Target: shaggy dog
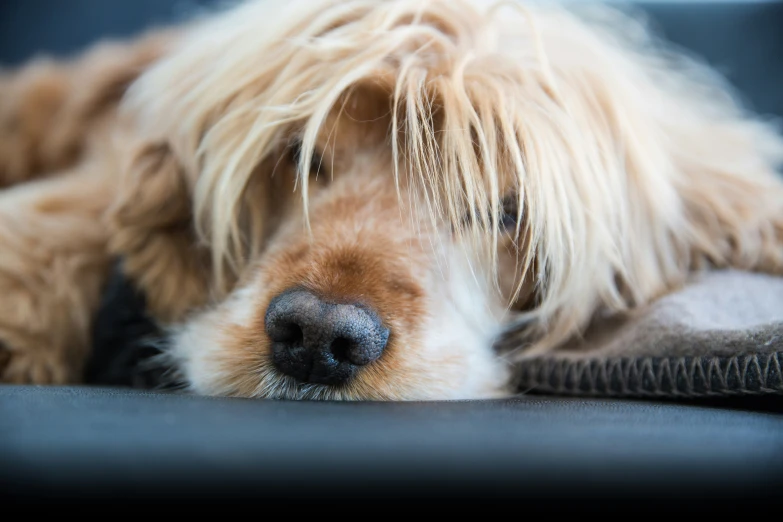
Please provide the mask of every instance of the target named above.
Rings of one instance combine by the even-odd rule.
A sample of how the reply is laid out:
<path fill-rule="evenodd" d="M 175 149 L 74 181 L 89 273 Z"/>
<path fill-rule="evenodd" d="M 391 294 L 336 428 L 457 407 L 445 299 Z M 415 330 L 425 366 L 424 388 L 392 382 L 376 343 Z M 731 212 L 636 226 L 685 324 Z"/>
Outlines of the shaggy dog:
<path fill-rule="evenodd" d="M 597 315 L 623 314 L 681 286 L 692 271 L 721 266 L 780 273 L 783 268 L 783 186 L 775 174 L 783 155 L 783 141 L 768 124 L 745 112 L 714 73 L 656 42 L 638 21 L 607 8 L 580 12 L 550 5 L 470 0 L 250 0 L 171 29 L 150 33 L 127 43 L 105 43 L 70 61 L 38 61 L 0 76 L 0 380 L 7 383 L 78 383 L 90 348 L 90 327 L 114 259 L 121 259 L 124 274 L 146 298 L 147 311 L 166 331 L 165 357 L 193 393 L 297 399 L 449 399 L 493 397 L 511 393 L 509 364 L 551 349 L 580 334 Z M 496 350 L 504 331 L 515 350 Z"/>

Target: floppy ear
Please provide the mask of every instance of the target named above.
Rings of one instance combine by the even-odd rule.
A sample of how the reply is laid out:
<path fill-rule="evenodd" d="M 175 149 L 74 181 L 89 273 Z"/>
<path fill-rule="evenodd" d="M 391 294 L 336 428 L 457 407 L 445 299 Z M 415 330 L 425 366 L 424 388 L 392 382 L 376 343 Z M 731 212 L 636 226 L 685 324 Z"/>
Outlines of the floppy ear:
<path fill-rule="evenodd" d="M 661 44 L 652 39 L 635 42 L 636 52 L 631 52 L 616 62 L 626 74 L 631 92 L 615 94 L 610 104 L 625 97 L 623 104 L 615 106 L 611 115 L 616 128 L 615 144 L 619 140 L 632 199 L 627 210 L 630 216 L 647 214 L 647 223 L 635 220 L 637 233 L 632 238 L 650 236 L 658 258 L 684 269 L 692 270 L 707 266 L 779 272 L 783 269 L 783 183 L 778 172 L 783 162 L 783 139 L 777 126 L 746 109 L 732 87 L 710 67 L 674 52 L 657 52 Z M 638 272 L 638 280 L 644 279 L 643 272 Z"/>
<path fill-rule="evenodd" d="M 615 156 L 625 173 L 625 190 L 619 193 L 628 199 L 627 206 L 616 200 L 624 220 L 631 224 L 625 239 L 625 266 L 621 273 L 636 303 L 642 304 L 680 285 L 692 270 L 707 267 L 732 268 L 780 273 L 783 268 L 783 184 L 777 172 L 783 162 L 783 139 L 775 125 L 746 109 L 730 85 L 712 68 L 670 49 L 650 35 L 631 29 L 624 45 L 616 44 L 605 53 L 618 74 L 593 74 L 592 93 L 602 106 L 601 118 L 608 123 Z"/>
<path fill-rule="evenodd" d="M 593 75 L 593 94 L 603 107 L 602 120 L 607 121 L 615 156 L 625 174 L 625 188 L 619 194 L 628 199 L 627 205 L 615 200 L 622 218 L 631 224 L 623 246 L 625 263 L 621 274 L 632 296 L 631 302 L 642 304 L 680 285 L 692 270 L 709 266 L 780 272 L 783 267 L 783 186 L 778 173 L 783 157 L 783 140 L 776 126 L 747 110 L 729 84 L 710 67 L 665 47 L 649 35 L 640 37 L 632 34 L 627 43 L 606 51 L 618 75 Z"/>
<path fill-rule="evenodd" d="M 523 93 L 514 100 L 520 107 L 535 96 L 536 104 L 516 116 L 520 147 L 524 154 L 525 217 L 533 234 L 532 251 L 538 264 L 536 283 L 541 290 L 535 313 L 541 320 L 542 350 L 559 343 L 585 327 L 597 311 L 621 312 L 645 304 L 683 284 L 692 270 L 708 265 L 780 272 L 783 267 L 783 184 L 776 173 L 783 159 L 783 140 L 774 127 L 743 109 L 731 90 L 715 72 L 657 41 L 643 24 L 613 10 L 601 10 L 585 19 L 559 15 L 538 19 L 550 77 L 526 84 Z"/>
<path fill-rule="evenodd" d="M 145 296 L 150 313 L 161 322 L 174 322 L 180 320 L 190 311 L 206 303 L 209 290 L 209 251 L 203 246 L 199 246 L 193 224 L 190 189 L 187 184 L 182 168 L 168 144 L 161 143 L 145 143 L 131 151 L 123 171 L 115 202 L 108 215 L 111 236 L 109 248 L 112 253 L 122 259 L 125 274 Z"/>
<path fill-rule="evenodd" d="M 723 122 L 705 118 L 677 140 L 679 145 L 673 153 L 673 158 L 682 175 L 676 186 L 682 200 L 685 223 L 684 229 L 690 249 L 691 269 L 707 265 L 779 273 L 783 273 L 783 182 L 776 171 L 783 158 L 783 141 L 772 128 L 749 118 L 745 119 L 738 116 Z"/>

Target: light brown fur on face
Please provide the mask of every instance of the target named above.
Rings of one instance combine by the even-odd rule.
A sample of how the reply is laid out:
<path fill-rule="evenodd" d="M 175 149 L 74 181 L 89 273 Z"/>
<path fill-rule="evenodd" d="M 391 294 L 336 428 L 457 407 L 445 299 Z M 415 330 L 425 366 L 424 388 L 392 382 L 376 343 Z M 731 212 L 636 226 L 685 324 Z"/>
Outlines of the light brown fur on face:
<path fill-rule="evenodd" d="M 165 359 L 195 393 L 265 398 L 402 400 L 479 398 L 510 394 L 507 363 L 551 349 L 581 332 L 597 312 L 621 314 L 678 288 L 694 270 L 725 266 L 780 273 L 783 267 L 783 186 L 777 176 L 783 142 L 773 128 L 741 110 L 710 71 L 685 61 L 668 62 L 632 20 L 604 10 L 601 24 L 556 7 L 500 6 L 478 0 L 425 1 L 327 0 L 284 3 L 254 0 L 186 27 L 96 49 L 66 63 L 39 62 L 0 77 L 0 310 L 0 379 L 4 382 L 77 383 L 90 346 L 89 330 L 112 259 L 122 258 L 125 274 L 147 298 L 148 310 L 167 332 Z M 390 334 L 384 352 L 340 386 L 299 382 L 275 366 L 265 316 L 275 296 L 300 288 L 331 304 L 353 304 L 371 309 Z M 505 341 L 529 348 L 499 357 L 492 346 L 505 330 Z"/>
<path fill-rule="evenodd" d="M 449 260 L 436 251 L 440 233 L 417 218 L 415 209 L 400 204 L 385 135 L 390 121 L 388 98 L 378 91 L 357 89 L 327 119 L 315 142 L 320 160 L 309 177 L 309 233 L 303 222 L 301 200 L 294 192 L 296 162 L 284 144 L 277 155 L 262 164 L 258 174 L 267 181 L 249 191 L 251 200 L 262 201 L 271 192 L 278 201 L 272 214 L 282 218 L 271 228 L 264 252 L 248 270 L 238 292 L 225 303 L 209 310 L 175 336 L 172 352 L 195 392 L 256 397 L 401 399 L 408 398 L 458 398 L 496 395 L 499 388 L 496 376 L 504 371 L 499 361 L 492 361 L 491 334 L 482 339 L 483 351 L 450 346 L 427 331 L 436 329 L 437 318 L 431 317 L 444 301 L 451 300 L 439 278 L 447 273 Z M 381 359 L 361 370 L 357 377 L 344 387 L 301 385 L 275 371 L 270 358 L 271 344 L 265 332 L 264 316 L 272 298 L 291 288 L 305 288 L 330 303 L 360 303 L 375 310 L 392 335 Z M 406 202 L 412 194 L 403 185 L 401 197 Z M 476 318 L 456 316 L 462 323 Z M 481 301 L 480 285 L 473 296 Z M 439 262 L 445 272 L 437 274 Z M 285 144 L 298 141 L 290 136 Z M 409 355 L 414 346 L 418 355 Z"/>

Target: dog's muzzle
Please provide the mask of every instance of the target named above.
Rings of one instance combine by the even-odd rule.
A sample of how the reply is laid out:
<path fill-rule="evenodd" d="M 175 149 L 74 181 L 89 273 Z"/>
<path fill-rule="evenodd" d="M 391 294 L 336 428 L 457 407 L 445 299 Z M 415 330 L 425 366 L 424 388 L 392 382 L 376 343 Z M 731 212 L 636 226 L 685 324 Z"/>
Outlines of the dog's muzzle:
<path fill-rule="evenodd" d="M 265 329 L 272 342 L 273 362 L 278 370 L 302 382 L 334 385 L 346 383 L 355 375 L 359 368 L 379 359 L 388 342 L 389 330 L 383 326 L 376 313 L 368 307 L 358 303 L 342 304 L 326 302 L 307 290 L 296 288 L 283 292 L 271 301 L 265 317 Z"/>

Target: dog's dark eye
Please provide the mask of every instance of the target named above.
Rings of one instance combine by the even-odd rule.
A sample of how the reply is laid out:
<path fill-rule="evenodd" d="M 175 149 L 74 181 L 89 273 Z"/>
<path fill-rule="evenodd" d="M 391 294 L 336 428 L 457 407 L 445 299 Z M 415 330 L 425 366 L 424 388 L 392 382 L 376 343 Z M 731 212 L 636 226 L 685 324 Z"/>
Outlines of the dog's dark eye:
<path fill-rule="evenodd" d="M 498 217 L 498 226 L 503 230 L 509 231 L 517 228 L 519 217 L 518 213 L 519 209 L 518 204 L 518 200 L 516 195 L 509 195 L 502 199 L 501 203 L 502 207 Z M 473 220 L 470 215 L 464 217 L 462 222 L 465 227 L 470 226 Z"/>
<path fill-rule="evenodd" d="M 512 195 L 504 198 L 502 202 L 502 212 L 500 222 L 500 226 L 505 229 L 511 229 L 517 226 L 519 216 L 518 213 L 519 209 L 518 204 L 518 200 L 516 196 Z"/>
<path fill-rule="evenodd" d="M 302 153 L 302 144 L 300 140 L 296 140 L 289 145 L 289 156 L 291 161 L 294 166 L 298 166 Z M 314 150 L 311 159 L 309 167 L 309 172 L 311 176 L 316 176 L 322 171 L 323 158 L 318 152 Z"/>

